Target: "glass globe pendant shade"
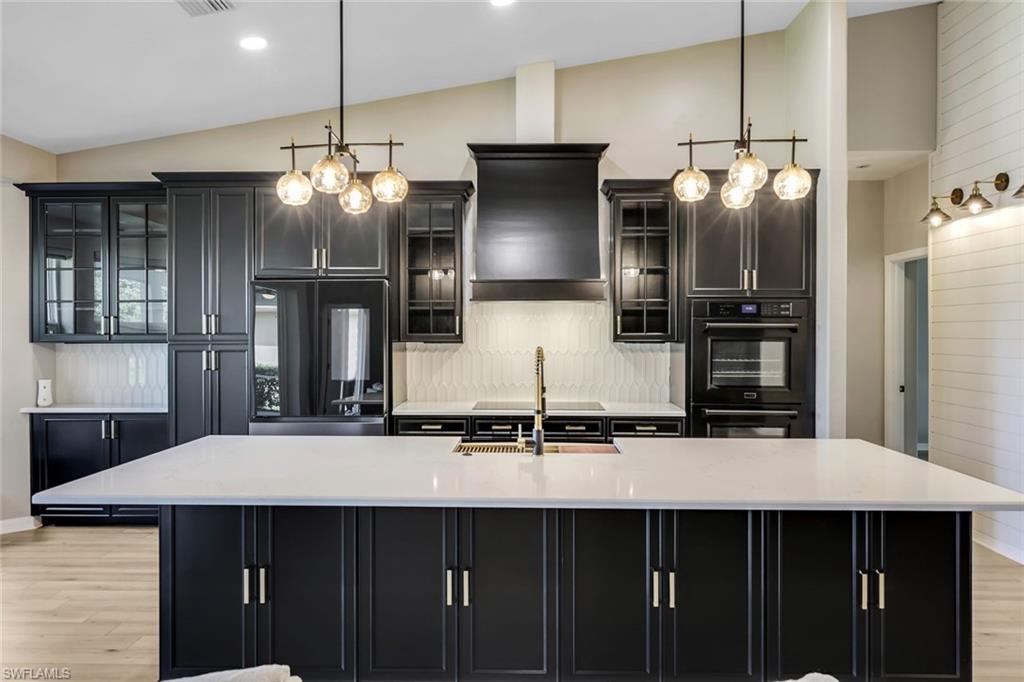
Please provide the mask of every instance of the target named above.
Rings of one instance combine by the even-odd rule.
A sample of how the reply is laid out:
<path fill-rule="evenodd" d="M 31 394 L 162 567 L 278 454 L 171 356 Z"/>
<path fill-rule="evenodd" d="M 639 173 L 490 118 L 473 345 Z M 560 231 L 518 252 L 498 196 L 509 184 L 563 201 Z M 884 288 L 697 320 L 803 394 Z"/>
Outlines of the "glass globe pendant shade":
<path fill-rule="evenodd" d="M 720 194 L 724 205 L 728 208 L 738 210 L 750 206 L 753 201 L 755 194 L 755 190 L 748 190 L 728 180 L 722 187 Z"/>
<path fill-rule="evenodd" d="M 403 174 L 390 165 L 375 175 L 372 182 L 372 193 L 377 200 L 386 203 L 397 203 L 403 201 L 409 190 L 409 183 Z"/>
<path fill-rule="evenodd" d="M 311 198 L 314 190 L 311 181 L 303 174 L 301 170 L 293 169 L 280 177 L 276 186 L 277 193 L 281 201 L 286 205 L 299 206 L 307 204 Z"/>
<path fill-rule="evenodd" d="M 673 190 L 679 200 L 685 202 L 695 202 L 704 199 L 709 192 L 710 184 L 708 175 L 692 165 L 677 174 L 673 182 Z"/>
<path fill-rule="evenodd" d="M 356 215 L 366 213 L 371 207 L 373 200 L 373 195 L 370 189 L 357 177 L 353 177 L 344 189 L 338 196 L 339 203 L 344 211 L 349 214 Z"/>
<path fill-rule="evenodd" d="M 341 161 L 339 157 L 333 154 L 328 154 L 314 164 L 310 172 L 310 177 L 313 187 L 318 191 L 329 194 L 337 194 L 348 184 L 350 175 L 348 169 Z"/>
<path fill-rule="evenodd" d="M 766 164 L 750 151 L 744 151 L 731 165 L 728 172 L 729 181 L 733 184 L 747 190 L 759 190 L 765 183 L 768 176 L 768 170 Z"/>
<path fill-rule="evenodd" d="M 812 179 L 809 172 L 796 163 L 789 163 L 777 173 L 773 182 L 773 188 L 777 196 L 783 200 L 798 200 L 808 195 L 812 185 Z"/>

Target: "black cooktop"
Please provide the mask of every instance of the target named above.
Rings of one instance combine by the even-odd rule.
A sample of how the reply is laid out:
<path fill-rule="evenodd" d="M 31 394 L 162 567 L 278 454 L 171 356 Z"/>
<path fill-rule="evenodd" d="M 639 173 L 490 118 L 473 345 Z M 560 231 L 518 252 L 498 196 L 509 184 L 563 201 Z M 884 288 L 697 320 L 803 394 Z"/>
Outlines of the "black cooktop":
<path fill-rule="evenodd" d="M 576 412 L 604 411 L 604 407 L 600 402 L 592 401 L 547 401 L 547 409 L 559 411 Z M 531 401 L 479 401 L 474 405 L 473 410 L 504 411 L 533 410 L 535 404 Z"/>

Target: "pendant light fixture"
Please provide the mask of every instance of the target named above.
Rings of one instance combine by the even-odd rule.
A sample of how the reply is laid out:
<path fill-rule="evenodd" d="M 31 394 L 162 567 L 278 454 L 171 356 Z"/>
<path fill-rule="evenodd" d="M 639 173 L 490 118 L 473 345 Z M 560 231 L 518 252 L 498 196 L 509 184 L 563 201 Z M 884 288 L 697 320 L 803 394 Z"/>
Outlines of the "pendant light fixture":
<path fill-rule="evenodd" d="M 277 193 L 283 203 L 295 206 L 307 204 L 312 199 L 312 190 L 337 196 L 343 211 L 352 214 L 366 213 L 372 205 L 374 197 L 385 203 L 399 203 L 407 196 L 409 188 L 408 181 L 393 165 L 393 148 L 405 144 L 394 140 L 390 135 L 388 142 L 346 142 L 344 134 L 344 1 L 339 0 L 339 123 L 336 131 L 330 120 L 325 127 L 327 131 L 327 143 L 296 145 L 293 138 L 289 145 L 280 147 L 281 150 L 291 150 L 292 168 L 277 181 Z M 379 147 L 388 146 L 388 166 L 373 177 L 373 192 L 356 175 L 358 160 L 355 147 Z M 312 166 L 309 178 L 295 168 L 295 149 L 324 149 L 328 152 Z M 351 173 L 343 162 L 346 156 L 352 160 Z"/>
<path fill-rule="evenodd" d="M 773 189 L 779 198 L 785 200 L 795 200 L 807 196 L 813 184 L 811 174 L 794 161 L 797 142 L 807 142 L 807 138 L 797 138 L 795 130 L 790 138 L 772 138 L 752 139 L 752 119 L 745 114 L 745 0 L 740 0 L 740 95 L 739 99 L 740 119 L 740 134 L 738 139 L 726 139 L 693 141 L 692 133 L 688 142 L 679 142 L 678 146 L 688 145 L 690 153 L 690 165 L 678 173 L 673 182 L 673 188 L 680 201 L 692 202 L 702 200 L 708 192 L 707 175 L 692 166 L 692 145 L 732 144 L 736 158 L 729 167 L 728 180 L 720 189 L 720 197 L 726 207 L 737 210 L 750 206 L 758 191 L 766 184 L 769 172 L 767 166 L 752 150 L 752 143 L 788 143 L 792 145 L 791 160 L 776 176 L 773 182 Z M 704 184 L 702 192 L 700 181 L 702 175 Z"/>

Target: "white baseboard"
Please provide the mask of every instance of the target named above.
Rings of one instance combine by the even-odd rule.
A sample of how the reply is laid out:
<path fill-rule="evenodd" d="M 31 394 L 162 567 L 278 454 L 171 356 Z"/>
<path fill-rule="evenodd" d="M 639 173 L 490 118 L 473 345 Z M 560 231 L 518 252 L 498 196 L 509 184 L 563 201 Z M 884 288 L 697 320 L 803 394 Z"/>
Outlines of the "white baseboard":
<path fill-rule="evenodd" d="M 973 541 L 1019 564 L 1024 565 L 1024 549 L 1012 545 L 975 530 L 973 533 Z"/>
<path fill-rule="evenodd" d="M 0 520 L 0 535 L 31 530 L 40 527 L 41 523 L 37 517 L 29 516 L 25 516 L 8 519 Z"/>

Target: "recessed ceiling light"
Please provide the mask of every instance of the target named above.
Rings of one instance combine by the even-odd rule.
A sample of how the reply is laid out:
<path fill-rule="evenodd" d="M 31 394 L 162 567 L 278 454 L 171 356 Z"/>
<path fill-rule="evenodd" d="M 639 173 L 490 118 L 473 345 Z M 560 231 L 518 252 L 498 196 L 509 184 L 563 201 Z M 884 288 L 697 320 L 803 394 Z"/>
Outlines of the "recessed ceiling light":
<path fill-rule="evenodd" d="M 490 0 L 490 2 L 493 6 L 500 7 L 507 6 L 513 4 L 516 0 Z"/>
<path fill-rule="evenodd" d="M 267 47 L 268 43 L 265 38 L 258 36 L 250 36 L 242 39 L 239 44 L 242 48 L 251 51 L 256 51 L 264 49 Z"/>

